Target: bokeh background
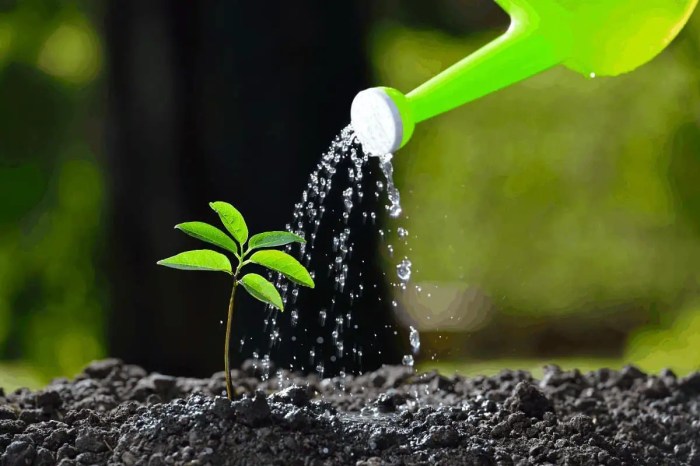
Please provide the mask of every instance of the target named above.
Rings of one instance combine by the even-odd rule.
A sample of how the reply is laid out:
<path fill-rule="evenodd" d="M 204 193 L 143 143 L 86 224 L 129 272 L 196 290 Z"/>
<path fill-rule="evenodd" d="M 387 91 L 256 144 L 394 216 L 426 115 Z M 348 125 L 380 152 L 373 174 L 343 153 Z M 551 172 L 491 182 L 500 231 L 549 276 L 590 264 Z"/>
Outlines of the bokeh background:
<path fill-rule="evenodd" d="M 347 122 L 351 97 L 366 86 L 384 84 L 408 91 L 506 30 L 507 18 L 491 0 L 422 0 L 241 2 L 1 0 L 0 5 L 0 387 L 38 386 L 55 376 L 71 376 L 91 359 L 116 355 L 151 369 L 183 375 L 207 375 L 220 367 L 222 302 L 226 303 L 226 279 L 179 274 L 158 269 L 153 262 L 193 244 L 171 231 L 171 225 L 187 219 L 207 219 L 206 201 L 225 198 L 240 207 L 254 230 L 283 228 L 319 156 Z M 406 349 L 405 327 L 412 324 L 422 332 L 421 367 L 484 374 L 503 367 L 535 369 L 546 361 L 584 369 L 633 363 L 650 372 L 667 366 L 683 374 L 700 366 L 700 19 L 696 13 L 689 26 L 662 56 L 634 73 L 616 78 L 586 78 L 558 68 L 418 126 L 413 142 L 395 157 L 396 182 L 401 192 L 410 241 L 396 253 L 413 261 L 413 285 L 404 293 L 381 287 L 367 297 L 365 319 L 378 325 L 398 321 L 399 337 L 384 339 L 384 355 L 367 361 L 368 366 L 398 361 Z M 360 253 L 377 280 L 396 266 L 379 243 L 368 236 Z M 243 301 L 237 323 L 237 334 L 261 332 L 255 303 Z M 255 350 L 253 345 L 238 352 L 238 362 Z M 329 297 L 321 290 L 310 308 Z"/>

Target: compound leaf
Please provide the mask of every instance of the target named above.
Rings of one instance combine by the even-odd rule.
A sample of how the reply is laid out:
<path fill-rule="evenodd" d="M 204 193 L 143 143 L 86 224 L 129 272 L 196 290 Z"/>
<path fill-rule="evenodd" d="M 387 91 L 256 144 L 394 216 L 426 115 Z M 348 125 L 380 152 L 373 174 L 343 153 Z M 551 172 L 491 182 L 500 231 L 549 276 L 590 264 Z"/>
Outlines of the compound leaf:
<path fill-rule="evenodd" d="M 284 252 L 276 250 L 262 250 L 254 253 L 249 259 L 250 262 L 261 265 L 270 269 L 281 273 L 294 282 L 307 287 L 314 288 L 315 286 L 314 282 L 306 268 L 290 255 Z"/>
<path fill-rule="evenodd" d="M 157 264 L 176 269 L 185 270 L 204 271 L 225 272 L 232 275 L 232 268 L 229 259 L 223 254 L 210 250 L 194 250 L 181 253 L 174 256 L 157 262 Z"/>
<path fill-rule="evenodd" d="M 294 242 L 301 243 L 306 243 L 305 239 L 296 234 L 284 231 L 271 231 L 269 232 L 260 233 L 251 237 L 249 243 L 249 248 L 250 250 L 262 248 L 272 248 L 286 245 Z"/>
<path fill-rule="evenodd" d="M 242 246 L 248 240 L 248 229 L 245 221 L 241 213 L 229 203 L 219 201 L 210 203 L 210 207 L 218 214 L 223 224 L 233 237 Z"/>
<path fill-rule="evenodd" d="M 213 226 L 203 222 L 186 222 L 175 226 L 175 228 L 180 230 L 192 237 L 204 241 L 222 248 L 235 254 L 238 254 L 238 248 L 235 242 L 221 230 Z"/>
<path fill-rule="evenodd" d="M 251 273 L 244 276 L 240 281 L 248 293 L 255 298 L 265 303 L 273 306 L 282 311 L 284 310 L 284 306 L 280 294 L 273 284 L 263 277 L 255 273 Z"/>

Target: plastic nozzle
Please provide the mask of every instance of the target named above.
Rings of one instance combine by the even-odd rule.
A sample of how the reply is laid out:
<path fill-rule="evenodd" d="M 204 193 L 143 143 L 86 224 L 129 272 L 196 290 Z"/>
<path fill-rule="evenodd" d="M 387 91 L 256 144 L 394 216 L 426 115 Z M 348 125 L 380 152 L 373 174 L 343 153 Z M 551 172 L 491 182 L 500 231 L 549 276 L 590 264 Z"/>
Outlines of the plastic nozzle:
<path fill-rule="evenodd" d="M 410 114 L 405 96 L 395 89 L 378 87 L 364 90 L 357 94 L 352 104 L 351 111 L 351 122 L 355 132 L 365 151 L 371 155 L 378 156 L 393 153 L 403 146 L 411 138 L 415 125 Z"/>

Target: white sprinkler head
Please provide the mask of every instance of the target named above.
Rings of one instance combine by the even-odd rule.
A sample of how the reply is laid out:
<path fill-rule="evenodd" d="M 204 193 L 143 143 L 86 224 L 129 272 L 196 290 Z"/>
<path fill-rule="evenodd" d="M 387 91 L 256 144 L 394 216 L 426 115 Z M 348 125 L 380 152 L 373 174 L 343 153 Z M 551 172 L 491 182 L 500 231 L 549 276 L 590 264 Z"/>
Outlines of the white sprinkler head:
<path fill-rule="evenodd" d="M 358 93 L 353 101 L 351 109 L 351 122 L 355 132 L 365 151 L 374 156 L 381 156 L 396 152 L 401 146 L 404 134 L 404 130 L 400 112 L 396 104 L 383 88 L 370 88 Z"/>

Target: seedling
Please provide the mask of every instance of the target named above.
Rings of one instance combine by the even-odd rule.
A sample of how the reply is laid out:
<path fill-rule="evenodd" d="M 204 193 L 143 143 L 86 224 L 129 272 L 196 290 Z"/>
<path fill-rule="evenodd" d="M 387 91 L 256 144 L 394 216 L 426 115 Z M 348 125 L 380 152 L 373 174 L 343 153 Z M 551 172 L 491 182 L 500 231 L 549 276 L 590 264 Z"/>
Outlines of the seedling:
<path fill-rule="evenodd" d="M 284 306 L 281 296 L 273 284 L 259 274 L 249 273 L 241 277 L 242 269 L 249 264 L 257 264 L 275 272 L 278 272 L 299 285 L 314 288 L 315 284 L 307 269 L 289 254 L 278 250 L 270 249 L 294 243 L 306 243 L 303 238 L 293 233 L 282 231 L 274 231 L 257 234 L 249 238 L 248 228 L 242 214 L 230 204 L 223 202 L 214 202 L 209 205 L 217 214 L 230 236 L 218 228 L 203 222 L 189 222 L 176 225 L 175 228 L 197 239 L 214 245 L 233 255 L 236 260 L 235 269 L 227 256 L 212 250 L 196 250 L 188 251 L 160 261 L 156 264 L 176 269 L 185 270 L 223 272 L 233 276 L 232 289 L 229 302 L 224 355 L 227 397 L 232 400 L 232 384 L 230 374 L 229 355 L 231 330 L 236 290 L 240 284 L 253 297 L 282 311 Z"/>

